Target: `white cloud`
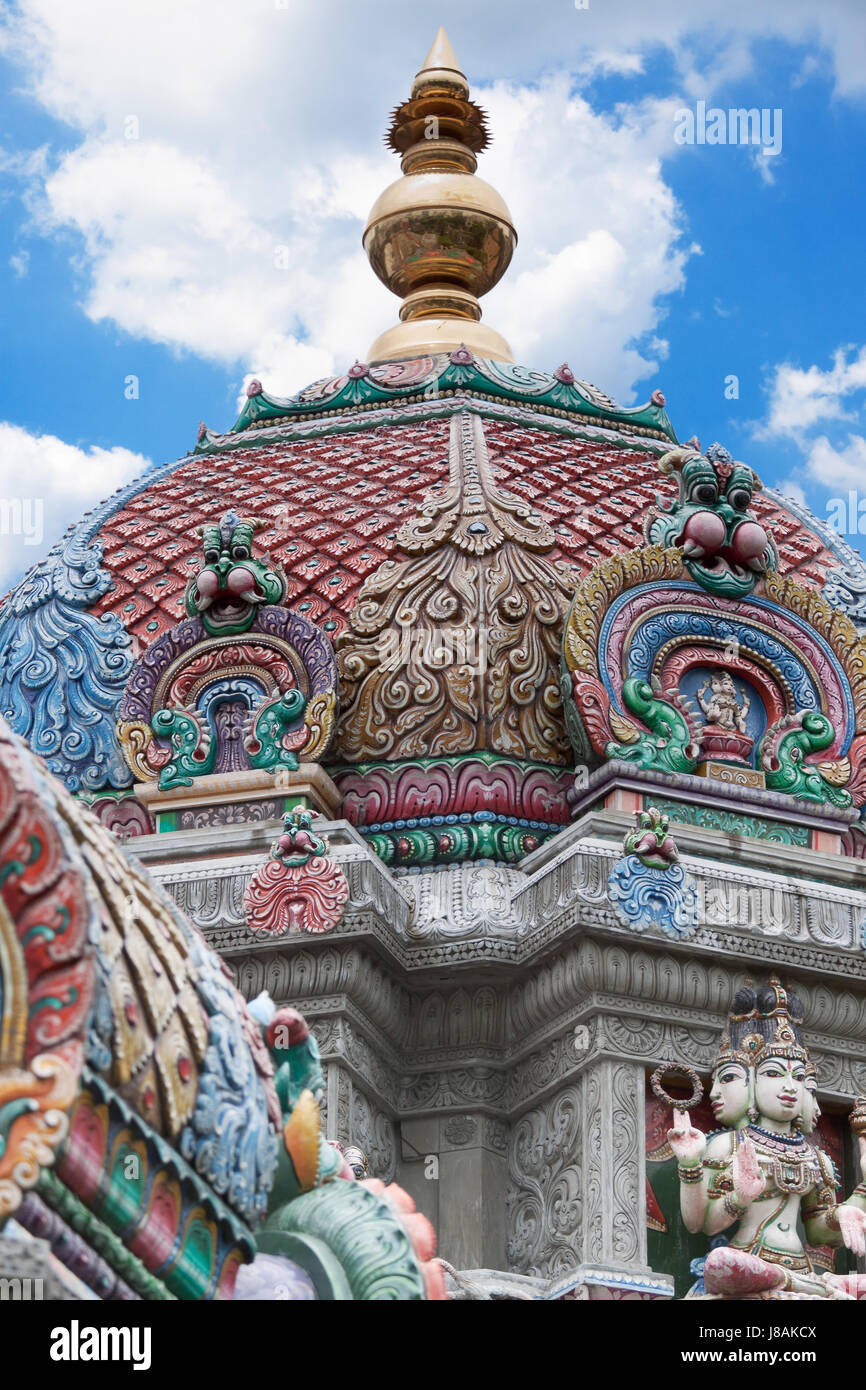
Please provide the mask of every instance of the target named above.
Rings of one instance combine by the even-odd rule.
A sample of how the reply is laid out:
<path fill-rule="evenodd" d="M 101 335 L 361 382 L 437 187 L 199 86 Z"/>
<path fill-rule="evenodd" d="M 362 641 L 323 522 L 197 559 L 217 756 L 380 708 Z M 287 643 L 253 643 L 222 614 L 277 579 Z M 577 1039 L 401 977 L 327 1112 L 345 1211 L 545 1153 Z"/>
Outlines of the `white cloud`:
<path fill-rule="evenodd" d="M 748 150 L 749 158 L 761 181 L 767 186 L 773 186 L 776 182 L 776 176 L 779 171 L 780 163 L 780 154 L 767 154 L 763 146 L 758 147 L 750 146 Z"/>
<path fill-rule="evenodd" d="M 105 133 L 89 135 L 40 180 L 30 202 L 34 220 L 45 234 L 74 231 L 83 239 L 86 269 L 83 309 L 95 321 L 112 320 L 129 333 L 221 363 L 262 379 L 269 390 L 284 395 L 363 356 L 372 339 L 397 317 L 397 302 L 374 277 L 359 247 L 364 218 L 375 197 L 400 171 L 393 157 L 335 155 L 330 163 L 297 165 L 290 178 L 250 183 L 248 162 L 275 164 L 259 151 L 204 153 L 177 127 L 172 138 L 129 139 Z M 477 94 L 490 110 L 496 141 L 480 172 L 506 192 L 522 241 L 506 283 L 485 302 L 486 319 L 510 340 L 520 361 L 569 357 L 577 370 L 628 402 L 635 382 L 653 371 L 667 344 L 657 333 L 664 296 L 681 288 L 688 250 L 679 248 L 681 212 L 661 173 L 660 158 L 670 143 L 672 102 L 623 106 L 614 118 L 598 116 L 582 98 L 570 95 L 567 79 L 555 77 L 532 89 L 501 84 Z M 141 116 L 141 133 L 153 127 L 153 112 Z M 564 132 L 565 140 L 550 141 L 552 128 Z"/>
<path fill-rule="evenodd" d="M 131 334 L 231 366 L 240 363 L 280 392 L 296 389 L 361 355 L 377 321 L 392 315 L 389 293 L 376 281 L 356 247 L 360 214 L 355 211 L 354 237 L 345 233 L 349 199 L 364 208 L 369 185 L 381 187 L 384 177 L 374 181 L 358 166 L 340 188 L 333 174 L 300 184 L 303 218 L 278 220 L 271 210 L 255 208 L 252 213 L 201 156 L 186 153 L 167 143 L 89 139 L 66 157 L 44 183 L 33 213 L 44 232 L 74 228 L 84 239 L 90 279 L 82 307 L 93 321 L 111 319 Z"/>
<path fill-rule="evenodd" d="M 27 275 L 29 266 L 29 253 L 26 249 L 9 257 L 9 265 L 16 277 L 20 279 Z"/>
<path fill-rule="evenodd" d="M 783 363 L 776 366 L 769 388 L 768 420 L 757 432 L 758 437 L 769 438 L 785 435 L 798 439 L 821 421 L 852 419 L 845 406 L 846 397 L 866 388 L 866 346 L 858 351 L 851 346 L 835 351 L 832 368 L 825 370 L 815 365 L 803 369 L 790 363 Z"/>
<path fill-rule="evenodd" d="M 0 592 L 4 591 L 23 571 L 46 553 L 54 539 L 63 532 L 70 516 L 77 516 L 150 467 L 150 460 L 125 448 L 77 447 L 51 435 L 34 435 L 18 425 L 0 421 Z"/>
<path fill-rule="evenodd" d="M 597 114 L 582 97 L 570 94 L 565 78 L 551 78 L 532 89 L 499 83 L 478 96 L 489 113 L 496 140 L 484 164 L 483 175 L 505 192 L 521 241 L 505 280 L 484 301 L 484 317 L 509 339 L 518 361 L 550 369 L 566 358 L 578 375 L 584 375 L 627 403 L 632 397 L 634 383 L 654 372 L 667 346 L 656 330 L 664 316 L 664 297 L 682 288 L 688 249 L 681 246 L 682 213 L 662 175 L 659 158 L 671 139 L 673 103 L 649 102 L 619 108 L 614 118 Z"/>
<path fill-rule="evenodd" d="M 849 345 L 834 353 L 832 367 L 825 370 L 814 364 L 804 369 L 785 362 L 777 366 L 770 381 L 767 421 L 753 430 L 756 437 L 766 440 L 788 439 L 796 445 L 802 455 L 802 463 L 780 489 L 800 497 L 804 494 L 801 482 L 829 490 L 863 490 L 866 485 L 866 438 L 862 433 L 838 429 L 841 422 L 860 422 L 863 418 L 863 399 L 856 397 L 866 389 L 866 347 L 858 349 Z M 824 426 L 823 433 L 815 433 L 820 425 Z"/>
<path fill-rule="evenodd" d="M 800 482 L 793 477 L 789 477 L 776 485 L 775 490 L 785 497 L 793 500 L 803 506 L 808 506 L 808 502 L 805 491 Z"/>
<path fill-rule="evenodd" d="M 834 447 L 826 435 L 821 435 L 812 442 L 807 461 L 809 476 L 818 483 L 828 488 L 854 488 L 862 490 L 866 484 L 866 439 L 862 435 L 848 434 L 846 445 Z"/>

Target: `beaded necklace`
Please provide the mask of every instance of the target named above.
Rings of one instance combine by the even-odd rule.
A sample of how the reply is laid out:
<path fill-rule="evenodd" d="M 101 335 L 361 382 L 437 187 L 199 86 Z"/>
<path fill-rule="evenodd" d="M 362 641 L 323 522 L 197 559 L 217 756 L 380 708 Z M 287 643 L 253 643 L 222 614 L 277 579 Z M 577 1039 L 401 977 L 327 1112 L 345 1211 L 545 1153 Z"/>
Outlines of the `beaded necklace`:
<path fill-rule="evenodd" d="M 822 1175 L 815 1150 L 805 1139 L 800 1131 L 788 1137 L 769 1131 L 754 1123 L 750 1123 L 747 1132 L 754 1137 L 758 1151 L 770 1159 L 772 1175 L 779 1190 L 789 1194 L 802 1194 L 814 1187 Z"/>
<path fill-rule="evenodd" d="M 797 1148 L 801 1151 L 810 1148 L 801 1131 L 797 1131 L 792 1135 L 783 1135 L 766 1129 L 753 1122 L 746 1127 L 750 1133 L 760 1137 L 761 1141 L 770 1148 L 775 1148 L 777 1152 L 789 1153 L 792 1149 Z"/>

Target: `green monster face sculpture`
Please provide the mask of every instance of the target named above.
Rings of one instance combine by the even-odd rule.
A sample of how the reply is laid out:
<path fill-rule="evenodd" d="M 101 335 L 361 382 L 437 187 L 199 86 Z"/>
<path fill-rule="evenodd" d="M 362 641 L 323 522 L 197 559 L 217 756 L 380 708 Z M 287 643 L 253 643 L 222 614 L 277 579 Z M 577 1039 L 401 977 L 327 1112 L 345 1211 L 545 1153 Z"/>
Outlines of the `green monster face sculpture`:
<path fill-rule="evenodd" d="M 191 616 L 200 616 L 207 632 L 212 635 L 231 635 L 245 632 L 252 626 L 257 608 L 262 605 L 282 603 L 286 596 L 287 584 L 282 570 L 252 556 L 252 536 L 264 524 L 254 519 L 241 519 L 232 511 L 228 511 L 219 524 L 211 523 L 200 528 L 205 564 L 188 584 L 185 596 L 185 610 Z"/>
<path fill-rule="evenodd" d="M 735 461 L 725 448 L 714 443 L 703 455 L 687 446 L 670 451 L 658 461 L 662 473 L 677 473 L 680 494 L 673 504 L 658 500 L 664 514 L 653 516 L 647 527 L 647 540 L 667 546 L 683 546 L 688 571 L 696 582 L 713 594 L 737 598 L 751 592 L 758 578 L 776 566 L 776 550 L 770 538 L 749 509 L 753 494 L 763 485 L 748 465 Z"/>
<path fill-rule="evenodd" d="M 635 854 L 646 867 L 665 870 L 678 860 L 679 856 L 673 837 L 668 833 L 669 817 L 663 814 L 655 807 L 651 806 L 647 810 L 636 812 L 636 827 L 625 836 L 624 849 L 626 854 Z"/>

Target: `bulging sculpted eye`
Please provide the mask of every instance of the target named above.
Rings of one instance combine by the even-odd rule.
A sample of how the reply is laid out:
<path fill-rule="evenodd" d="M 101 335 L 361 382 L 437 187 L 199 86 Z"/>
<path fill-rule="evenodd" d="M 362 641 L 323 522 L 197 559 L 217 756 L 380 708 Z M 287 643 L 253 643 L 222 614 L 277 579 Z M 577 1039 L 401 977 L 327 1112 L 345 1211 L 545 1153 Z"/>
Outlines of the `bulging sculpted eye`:
<path fill-rule="evenodd" d="M 232 558 L 236 560 L 244 560 L 249 558 L 250 550 L 244 545 L 239 544 L 234 546 L 232 549 Z"/>
<path fill-rule="evenodd" d="M 700 483 L 693 489 L 692 496 L 693 500 L 706 505 L 714 505 L 718 499 L 717 488 L 711 483 Z"/>
<path fill-rule="evenodd" d="M 738 511 L 744 511 L 748 508 L 751 498 L 748 490 L 742 487 L 735 487 L 728 495 L 727 501 Z"/>
<path fill-rule="evenodd" d="M 212 548 L 205 549 L 204 555 L 205 559 L 208 564 L 213 564 L 219 561 L 220 554 L 219 550 Z"/>

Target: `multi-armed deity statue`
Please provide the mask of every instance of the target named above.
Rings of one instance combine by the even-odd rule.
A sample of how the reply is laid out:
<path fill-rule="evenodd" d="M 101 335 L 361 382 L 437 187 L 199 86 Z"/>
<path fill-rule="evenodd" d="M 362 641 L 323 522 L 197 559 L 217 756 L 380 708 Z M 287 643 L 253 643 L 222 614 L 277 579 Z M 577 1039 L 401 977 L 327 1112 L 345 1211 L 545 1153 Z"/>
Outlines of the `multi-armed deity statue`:
<path fill-rule="evenodd" d="M 810 1246 L 845 1246 L 859 1256 L 866 1252 L 866 1181 L 861 1181 L 844 1203 L 837 1203 L 838 1176 L 831 1158 L 807 1139 L 818 1119 L 815 1072 L 801 1034 L 803 1011 L 800 1001 L 772 977 L 765 987 L 744 986 L 735 997 L 713 1073 L 710 1101 L 714 1116 L 723 1128 L 708 1136 L 690 1124 L 687 1109 L 674 1108 L 674 1124 L 667 1137 L 678 1162 L 681 1214 L 687 1229 L 713 1237 L 730 1230 L 728 1243 L 712 1249 L 702 1272 L 705 1292 L 694 1296 L 714 1298 L 866 1298 L 866 1276 L 840 1276 L 818 1272 L 797 1231 L 801 1219 Z M 866 1180 L 866 1147 L 859 1106 L 850 1119 L 859 1143 L 861 1169 Z"/>

